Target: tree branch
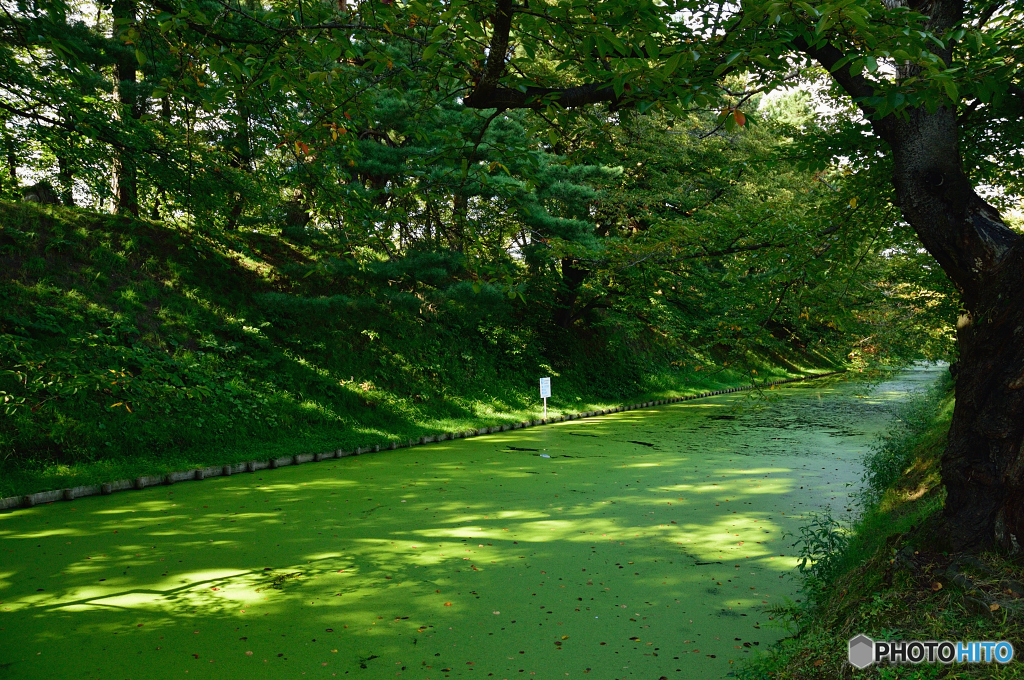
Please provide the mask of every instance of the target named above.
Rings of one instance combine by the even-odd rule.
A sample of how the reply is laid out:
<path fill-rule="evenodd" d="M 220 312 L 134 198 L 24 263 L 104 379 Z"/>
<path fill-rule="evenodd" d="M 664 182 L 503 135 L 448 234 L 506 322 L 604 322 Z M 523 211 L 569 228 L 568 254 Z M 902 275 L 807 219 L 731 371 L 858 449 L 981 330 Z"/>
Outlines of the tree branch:
<path fill-rule="evenodd" d="M 482 109 L 495 108 L 501 110 L 531 108 L 545 108 L 551 101 L 563 108 L 578 108 L 595 103 L 620 101 L 612 86 L 605 84 L 590 84 L 567 88 L 553 88 L 531 87 L 516 89 L 499 86 L 499 79 L 506 66 L 509 44 L 509 37 L 515 9 L 512 0 L 498 0 L 495 12 L 492 16 L 493 29 L 483 74 L 472 91 L 462 102 L 469 108 Z"/>
<path fill-rule="evenodd" d="M 490 92 L 481 93 L 478 87 L 462 102 L 469 108 L 484 109 L 494 108 L 503 109 L 544 108 L 550 101 L 563 108 L 579 108 L 587 105 L 604 102 L 618 103 L 623 99 L 616 95 L 612 86 L 603 84 L 590 84 L 563 89 L 555 88 L 528 87 L 523 90 L 515 90 L 498 86 Z"/>
<path fill-rule="evenodd" d="M 504 70 L 508 53 L 509 37 L 514 13 L 512 0 L 498 0 L 492 19 L 493 29 L 487 58 L 483 73 L 471 98 L 487 99 L 491 97 L 498 85 L 499 78 Z"/>
<path fill-rule="evenodd" d="M 889 116 L 879 119 L 874 117 L 874 109 L 862 102 L 875 94 L 875 86 L 862 75 L 851 75 L 846 66 L 835 67 L 846 56 L 839 49 L 828 43 L 821 47 L 816 48 L 809 44 L 804 37 L 799 37 L 792 42 L 794 47 L 816 61 L 827 70 L 831 78 L 850 96 L 872 126 L 875 133 L 881 138 L 891 143 L 893 134 L 893 117 Z"/>

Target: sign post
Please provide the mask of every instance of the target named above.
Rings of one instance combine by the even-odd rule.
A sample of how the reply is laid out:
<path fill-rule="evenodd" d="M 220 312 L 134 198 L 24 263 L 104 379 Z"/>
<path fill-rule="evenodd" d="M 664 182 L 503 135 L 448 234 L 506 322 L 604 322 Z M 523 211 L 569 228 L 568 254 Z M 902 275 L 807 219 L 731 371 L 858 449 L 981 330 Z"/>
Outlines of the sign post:
<path fill-rule="evenodd" d="M 551 386 L 550 377 L 542 377 L 540 380 L 540 395 L 544 402 L 543 416 L 545 420 L 547 417 L 547 410 L 546 401 L 551 395 Z"/>

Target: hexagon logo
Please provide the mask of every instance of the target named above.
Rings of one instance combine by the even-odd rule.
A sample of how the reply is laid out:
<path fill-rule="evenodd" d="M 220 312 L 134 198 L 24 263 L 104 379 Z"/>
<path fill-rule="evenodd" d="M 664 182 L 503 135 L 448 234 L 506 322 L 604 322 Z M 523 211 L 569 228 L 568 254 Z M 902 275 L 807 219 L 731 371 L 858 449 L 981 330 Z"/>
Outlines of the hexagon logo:
<path fill-rule="evenodd" d="M 869 666 L 873 663 L 874 649 L 874 643 L 872 639 L 862 634 L 849 640 L 849 644 L 848 659 L 851 665 L 859 669 L 863 669 Z"/>

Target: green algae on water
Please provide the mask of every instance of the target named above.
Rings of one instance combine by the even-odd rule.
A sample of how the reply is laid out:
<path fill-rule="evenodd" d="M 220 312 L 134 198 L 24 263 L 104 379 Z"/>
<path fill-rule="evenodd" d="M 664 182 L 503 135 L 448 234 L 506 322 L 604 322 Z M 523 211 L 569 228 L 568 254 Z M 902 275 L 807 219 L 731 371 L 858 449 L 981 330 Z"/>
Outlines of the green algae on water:
<path fill-rule="evenodd" d="M 861 475 L 860 458 L 887 422 L 891 402 L 932 382 L 938 369 L 919 369 L 870 391 L 855 383 L 809 384 L 775 391 L 767 402 L 737 394 L 467 440 L 87 499 L 0 515 L 0 665 L 6 677 L 34 678 L 407 678 L 481 677 L 711 678 L 725 676 L 737 662 L 783 636 L 764 608 L 798 596 L 792 541 L 783 539 L 813 510 L 850 508 Z"/>

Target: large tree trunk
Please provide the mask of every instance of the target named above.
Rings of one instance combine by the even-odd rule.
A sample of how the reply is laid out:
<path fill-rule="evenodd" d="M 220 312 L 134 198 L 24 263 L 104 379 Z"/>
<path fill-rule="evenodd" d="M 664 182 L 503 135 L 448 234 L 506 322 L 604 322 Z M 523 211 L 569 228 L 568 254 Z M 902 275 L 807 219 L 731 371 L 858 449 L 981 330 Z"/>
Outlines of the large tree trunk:
<path fill-rule="evenodd" d="M 1021 454 L 1024 441 L 1024 315 L 1019 282 L 1023 281 L 1019 246 L 1014 248 L 1013 262 L 1006 264 L 999 282 L 988 288 L 984 295 L 967 304 L 969 312 L 963 316 L 958 333 L 960 356 L 957 379 L 954 417 L 942 463 L 942 477 L 947 490 L 945 516 L 951 544 L 954 549 L 989 548 L 995 546 L 1012 553 L 1019 552 L 1024 538 L 1024 461 Z"/>
<path fill-rule="evenodd" d="M 69 150 L 61 150 L 61 154 L 58 158 L 58 177 L 60 185 L 61 195 L 61 202 L 66 206 L 74 206 L 73 187 L 73 176 L 70 162 L 68 159 Z"/>
<path fill-rule="evenodd" d="M 583 284 L 589 274 L 588 270 L 579 266 L 579 262 L 573 258 L 566 257 L 561 259 L 561 267 L 562 281 L 555 298 L 554 322 L 560 327 L 567 329 L 579 318 L 577 304 Z"/>
<path fill-rule="evenodd" d="M 231 165 L 244 173 L 251 172 L 251 139 L 248 106 L 241 100 L 236 100 L 236 109 L 238 120 L 234 135 L 234 144 L 229 156 Z M 230 191 L 229 195 L 232 205 L 228 218 L 227 229 L 232 230 L 236 229 L 245 207 L 246 199 L 242 187 L 237 187 L 235 191 Z"/>
<path fill-rule="evenodd" d="M 128 46 L 124 45 L 115 65 L 116 94 L 120 107 L 121 120 L 129 124 L 141 117 L 142 112 L 137 91 L 137 60 Z M 126 147 L 118 150 L 114 157 L 114 175 L 113 179 L 116 210 L 120 213 L 130 213 L 137 216 L 139 211 L 136 161 L 132 150 Z M 113 38 L 118 39 L 135 23 L 136 15 L 135 0 L 114 0 L 112 11 L 115 21 Z"/>
<path fill-rule="evenodd" d="M 469 196 L 465 192 L 463 187 L 455 190 L 453 198 L 452 219 L 451 224 L 447 226 L 446 231 L 448 238 L 448 248 L 453 251 L 464 252 L 466 236 L 469 232 L 468 225 L 468 214 Z"/>
<path fill-rule="evenodd" d="M 7 163 L 7 171 L 12 182 L 16 188 L 19 184 L 17 169 L 18 165 L 17 145 L 13 137 L 4 130 L 3 137 L 4 147 Z"/>
<path fill-rule="evenodd" d="M 942 108 L 932 115 L 921 109 L 911 112 L 907 119 L 893 121 L 887 131 L 894 158 L 894 183 L 903 215 L 960 290 L 965 311 L 958 321 L 959 358 L 954 416 L 942 465 L 942 478 L 948 493 L 944 512 L 951 547 L 958 550 L 998 547 L 1015 552 L 1024 538 L 1024 462 L 1021 455 L 1024 442 L 1024 292 L 1022 239 L 1001 221 L 998 211 L 978 196 L 961 166 L 956 118 L 950 109 Z"/>
<path fill-rule="evenodd" d="M 952 424 L 942 462 L 942 479 L 947 491 L 944 534 L 953 550 L 977 550 L 997 547 L 1015 553 L 1024 537 L 1024 309 L 1024 245 L 1021 237 L 1003 223 L 997 210 L 978 196 L 964 171 L 959 146 L 959 132 L 954 101 L 930 114 L 924 107 L 879 117 L 863 101 L 876 93 L 874 84 L 840 66 L 841 51 L 830 44 L 815 46 L 799 39 L 795 45 L 828 69 L 833 79 L 855 99 L 871 122 L 875 133 L 891 147 L 894 164 L 893 182 L 903 216 L 960 291 L 965 312 L 958 321 L 959 360 L 955 390 L 956 402 Z M 959 23 L 963 15 L 963 0 L 934 0 L 926 5 L 911 1 L 910 8 L 929 13 L 929 28 L 939 35 Z M 946 64 L 953 64 L 952 45 L 936 52 Z"/>

